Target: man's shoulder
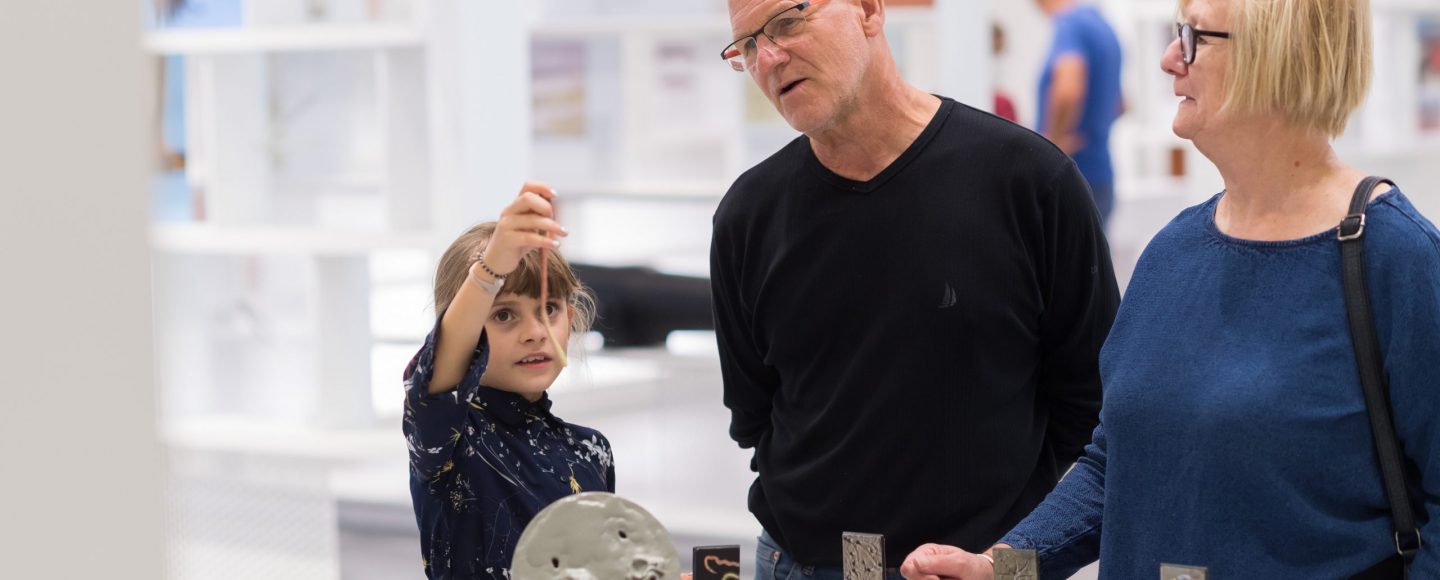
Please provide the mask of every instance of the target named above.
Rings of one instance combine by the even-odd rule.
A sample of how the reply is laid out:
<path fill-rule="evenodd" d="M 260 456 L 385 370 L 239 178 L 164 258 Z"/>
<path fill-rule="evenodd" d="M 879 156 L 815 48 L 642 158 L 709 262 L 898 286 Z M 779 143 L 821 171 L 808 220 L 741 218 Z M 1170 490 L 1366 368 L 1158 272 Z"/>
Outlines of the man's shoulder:
<path fill-rule="evenodd" d="M 943 155 L 960 155 L 970 159 L 982 159 L 996 161 L 989 166 L 999 169 L 1034 175 L 1038 172 L 1048 176 L 1072 161 L 1067 155 L 1047 139 L 1030 129 L 990 113 L 956 101 L 950 117 L 943 129 L 944 137 L 939 140 Z"/>
<path fill-rule="evenodd" d="M 788 144 L 737 177 L 726 192 L 717 208 L 714 216 L 717 223 L 723 219 L 753 210 L 756 205 L 766 200 L 776 199 L 775 192 L 786 184 L 803 164 L 805 159 L 805 149 L 808 145 L 808 140 L 803 136 L 798 136 Z"/>
<path fill-rule="evenodd" d="M 739 185 L 761 185 L 772 184 L 786 179 L 804 160 L 809 141 L 804 135 L 799 135 L 774 153 L 741 174 L 732 185 L 732 190 Z"/>

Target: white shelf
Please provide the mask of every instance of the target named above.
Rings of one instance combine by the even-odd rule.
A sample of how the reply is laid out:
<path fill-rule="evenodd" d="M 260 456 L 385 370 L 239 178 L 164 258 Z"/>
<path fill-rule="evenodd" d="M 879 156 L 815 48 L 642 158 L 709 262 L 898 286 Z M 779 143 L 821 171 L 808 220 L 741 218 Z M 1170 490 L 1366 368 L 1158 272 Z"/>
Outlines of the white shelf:
<path fill-rule="evenodd" d="M 1129 180 L 1115 192 L 1117 199 L 1126 202 L 1155 199 L 1166 199 L 1180 197 L 1184 197 L 1188 187 L 1186 179 L 1182 177 L 1157 176 L 1148 178 L 1137 178 Z"/>
<path fill-rule="evenodd" d="M 701 34 L 718 34 L 727 37 L 730 33 L 729 16 L 717 13 L 712 15 L 656 16 L 592 16 L 574 20 L 548 20 L 534 23 L 531 27 L 531 35 L 536 39 L 601 38 L 637 35 L 661 35 L 673 33 L 676 37 L 690 37 Z M 721 50 L 717 46 L 716 55 Z"/>
<path fill-rule="evenodd" d="M 151 31 L 145 34 L 144 47 L 150 53 L 176 55 L 375 49 L 418 47 L 425 44 L 425 36 L 418 26 L 407 24 L 373 24 L 369 25 L 327 25 L 251 28 L 200 28 Z"/>
<path fill-rule="evenodd" d="M 664 35 L 687 37 L 704 34 L 714 34 L 728 37 L 732 33 L 728 14 L 717 13 L 706 15 L 669 15 L 647 16 L 625 15 L 596 15 L 572 20 L 558 19 L 547 20 L 531 24 L 532 37 L 543 39 L 579 38 L 599 38 L 641 35 L 651 36 Z M 886 8 L 887 24 L 899 26 L 927 25 L 933 22 L 933 8 L 913 6 Z"/>
<path fill-rule="evenodd" d="M 328 229 L 294 226 L 221 226 L 209 224 L 152 224 L 150 233 L 152 248 L 160 252 L 180 254 L 320 254 L 339 255 L 360 254 L 389 249 L 433 249 L 444 246 L 436 235 L 428 232 L 387 232 Z"/>
<path fill-rule="evenodd" d="M 252 454 L 282 457 L 295 457 L 322 460 L 356 460 L 380 458 L 405 454 L 405 442 L 398 429 L 331 429 L 273 424 L 246 418 L 211 416 L 176 421 L 162 427 L 162 439 L 169 448 L 187 450 Z"/>
<path fill-rule="evenodd" d="M 670 534 L 691 537 L 696 536 L 708 538 L 750 538 L 759 534 L 760 525 L 751 514 L 740 506 L 732 507 L 721 507 L 705 505 L 696 505 L 696 501 L 680 500 L 654 500 L 641 496 L 628 497 L 642 506 L 664 525 Z"/>
<path fill-rule="evenodd" d="M 1416 12 L 1423 13 L 1433 13 L 1440 14 L 1440 5 L 1433 0 L 1375 0 L 1373 4 L 1373 9 L 1381 11 Z"/>
<path fill-rule="evenodd" d="M 885 10 L 887 25 L 910 26 L 933 25 L 935 21 L 935 8 L 931 6 L 899 6 L 891 7 L 887 6 Z"/>
<path fill-rule="evenodd" d="M 1422 135 L 1408 141 L 1388 142 L 1381 144 L 1359 144 L 1343 142 L 1335 145 L 1336 152 L 1343 158 L 1412 160 L 1417 161 L 1428 161 L 1440 158 L 1440 135 Z"/>
<path fill-rule="evenodd" d="M 634 198 L 648 200 L 717 201 L 728 191 L 731 183 L 716 181 L 685 181 L 679 182 L 625 183 L 612 183 L 557 185 L 557 190 L 562 194 L 561 203 L 568 197 L 580 200 L 587 198 Z"/>

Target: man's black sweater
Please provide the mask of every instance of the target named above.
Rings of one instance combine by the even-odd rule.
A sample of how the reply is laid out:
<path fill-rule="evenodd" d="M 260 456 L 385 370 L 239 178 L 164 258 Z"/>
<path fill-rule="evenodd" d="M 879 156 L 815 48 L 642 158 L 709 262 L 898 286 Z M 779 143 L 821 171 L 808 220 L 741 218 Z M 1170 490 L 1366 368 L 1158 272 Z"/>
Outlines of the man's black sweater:
<path fill-rule="evenodd" d="M 865 183 L 842 178 L 822 166 L 803 135 L 738 178 L 715 212 L 711 259 L 714 304 L 731 435 L 743 448 L 753 448 L 758 477 L 750 492 L 749 508 L 782 548 L 804 565 L 839 566 L 842 531 L 885 534 L 888 566 L 896 566 L 920 543 L 937 542 L 983 551 L 1039 503 L 1089 440 L 1102 401 L 1096 359 L 1120 301 L 1106 242 L 1085 181 L 1072 162 L 1042 137 L 1008 122 L 944 98 L 936 115 L 912 145 L 884 171 Z"/>

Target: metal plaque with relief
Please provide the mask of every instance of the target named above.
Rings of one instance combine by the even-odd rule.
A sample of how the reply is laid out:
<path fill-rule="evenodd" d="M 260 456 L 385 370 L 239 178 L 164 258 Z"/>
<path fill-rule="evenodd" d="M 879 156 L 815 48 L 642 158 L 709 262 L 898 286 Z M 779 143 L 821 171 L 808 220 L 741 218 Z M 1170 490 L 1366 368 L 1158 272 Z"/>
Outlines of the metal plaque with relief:
<path fill-rule="evenodd" d="M 996 548 L 992 553 L 994 564 L 995 580 L 1038 580 L 1038 567 L 1035 550 Z"/>
<path fill-rule="evenodd" d="M 1162 563 L 1160 567 L 1160 576 L 1161 580 L 1206 580 L 1207 574 L 1207 569 L 1203 567 L 1186 566 L 1180 565 Z"/>
<path fill-rule="evenodd" d="M 884 580 L 884 535 L 849 532 L 843 532 L 842 539 L 843 575 L 844 580 Z"/>

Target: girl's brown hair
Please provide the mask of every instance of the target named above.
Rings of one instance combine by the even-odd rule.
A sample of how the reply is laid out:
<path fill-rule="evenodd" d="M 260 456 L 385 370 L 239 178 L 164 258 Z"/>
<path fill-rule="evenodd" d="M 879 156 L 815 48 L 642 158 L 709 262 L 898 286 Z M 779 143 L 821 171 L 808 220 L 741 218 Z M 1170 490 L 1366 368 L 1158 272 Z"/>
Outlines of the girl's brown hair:
<path fill-rule="evenodd" d="M 436 272 L 434 284 L 434 303 L 437 316 L 445 311 L 467 279 L 474 257 L 484 252 L 497 227 L 497 222 L 485 222 L 472 227 L 458 237 L 442 255 Z M 572 336 L 587 333 L 593 323 L 595 308 L 593 294 L 577 278 L 572 268 L 557 251 L 551 250 L 548 262 L 548 292 L 551 298 L 566 302 L 575 312 L 571 324 Z M 540 291 L 540 256 L 538 250 L 532 250 L 523 257 L 515 271 L 509 274 L 500 292 L 538 298 Z"/>

